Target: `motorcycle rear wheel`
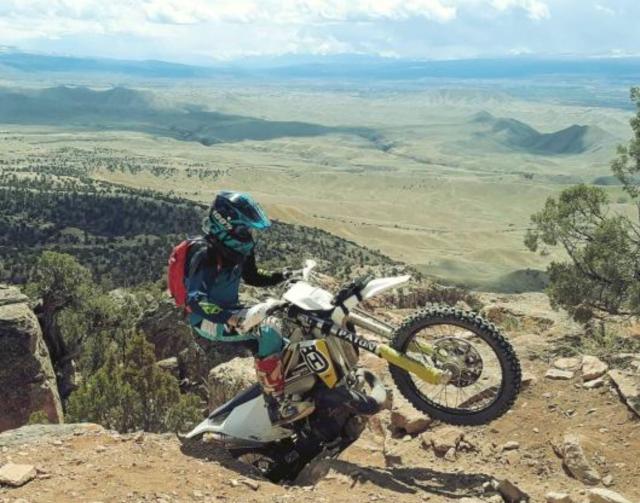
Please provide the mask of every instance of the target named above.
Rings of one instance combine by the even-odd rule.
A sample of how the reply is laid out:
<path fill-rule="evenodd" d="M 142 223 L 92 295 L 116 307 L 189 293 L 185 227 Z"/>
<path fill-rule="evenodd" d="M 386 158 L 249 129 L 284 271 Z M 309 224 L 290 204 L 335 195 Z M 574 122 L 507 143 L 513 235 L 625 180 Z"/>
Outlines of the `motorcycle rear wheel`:
<path fill-rule="evenodd" d="M 495 326 L 476 314 L 445 306 L 430 306 L 405 319 L 394 333 L 391 345 L 394 349 L 425 364 L 450 372 L 451 378 L 448 384 L 431 385 L 399 367 L 390 364 L 390 373 L 400 393 L 418 410 L 437 420 L 456 425 L 480 425 L 489 423 L 506 413 L 514 404 L 521 386 L 521 368 L 516 355 L 511 345 Z"/>

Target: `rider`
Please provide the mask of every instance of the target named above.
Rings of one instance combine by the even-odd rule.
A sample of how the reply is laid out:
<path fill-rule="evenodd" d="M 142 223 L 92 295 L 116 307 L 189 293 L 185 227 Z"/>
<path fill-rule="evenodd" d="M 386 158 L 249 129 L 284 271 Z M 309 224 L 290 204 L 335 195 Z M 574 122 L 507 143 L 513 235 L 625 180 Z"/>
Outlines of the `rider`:
<path fill-rule="evenodd" d="M 222 191 L 217 194 L 203 223 L 204 236 L 194 241 L 189 249 L 185 279 L 185 285 L 188 293 L 187 302 L 190 309 L 189 322 L 198 335 L 214 341 L 236 341 L 257 339 L 258 349 L 255 359 L 256 374 L 261 385 L 271 420 L 275 424 L 282 424 L 294 421 L 312 412 L 313 406 L 310 402 L 296 401 L 284 396 L 284 379 L 281 356 L 284 345 L 278 320 L 268 317 L 258 329 L 250 333 L 242 333 L 242 325 L 247 311 L 239 302 L 238 292 L 241 279 L 250 285 L 261 287 L 277 285 L 293 274 L 285 268 L 282 272 L 267 272 L 257 269 L 254 251 L 255 243 L 252 232 L 270 227 L 271 223 L 263 209 L 250 195 L 238 192 Z"/>

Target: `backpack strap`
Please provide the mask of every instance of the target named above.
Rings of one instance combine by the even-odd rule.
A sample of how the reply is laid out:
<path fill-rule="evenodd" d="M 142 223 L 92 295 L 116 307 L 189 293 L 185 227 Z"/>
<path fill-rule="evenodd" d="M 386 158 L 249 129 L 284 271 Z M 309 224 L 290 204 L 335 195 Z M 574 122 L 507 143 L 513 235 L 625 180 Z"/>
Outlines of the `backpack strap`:
<path fill-rule="evenodd" d="M 196 273 L 201 267 L 205 266 L 209 255 L 209 246 L 207 240 L 201 237 L 190 240 L 190 245 L 187 257 L 186 271 L 185 272 L 188 277 Z"/>

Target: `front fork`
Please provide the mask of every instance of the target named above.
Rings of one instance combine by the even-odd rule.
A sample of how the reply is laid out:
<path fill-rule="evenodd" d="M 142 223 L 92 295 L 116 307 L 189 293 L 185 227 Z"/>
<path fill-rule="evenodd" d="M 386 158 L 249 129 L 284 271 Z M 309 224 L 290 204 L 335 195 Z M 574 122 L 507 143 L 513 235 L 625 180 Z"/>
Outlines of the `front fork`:
<path fill-rule="evenodd" d="M 422 380 L 435 385 L 446 383 L 450 378 L 449 373 L 434 367 L 425 365 L 424 363 L 399 352 L 388 345 L 375 342 L 357 335 L 353 332 L 340 327 L 328 320 L 324 320 L 305 314 L 299 314 L 298 319 L 311 328 L 318 331 L 324 336 L 331 335 L 346 341 L 354 346 L 373 353 L 392 364 L 414 374 Z M 388 339 L 390 338 L 395 329 L 391 326 L 361 310 L 348 312 L 348 320 L 354 324 Z M 426 355 L 433 355 L 435 351 L 432 345 L 422 342 L 412 341 L 411 345 Z"/>

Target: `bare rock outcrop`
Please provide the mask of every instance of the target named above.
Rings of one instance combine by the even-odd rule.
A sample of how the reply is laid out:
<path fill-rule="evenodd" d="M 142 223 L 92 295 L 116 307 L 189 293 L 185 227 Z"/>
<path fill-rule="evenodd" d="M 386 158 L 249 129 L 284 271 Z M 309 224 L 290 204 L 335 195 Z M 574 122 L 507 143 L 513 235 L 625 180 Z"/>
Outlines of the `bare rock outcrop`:
<path fill-rule="evenodd" d="M 256 382 L 253 358 L 237 357 L 229 361 L 216 366 L 209 373 L 208 381 L 209 391 L 209 408 L 212 410 L 223 404 L 248 387 Z"/>
<path fill-rule="evenodd" d="M 609 379 L 611 379 L 618 391 L 622 399 L 636 415 L 640 416 L 640 379 L 636 373 L 629 373 L 619 370 L 612 370 L 608 372 Z"/>
<path fill-rule="evenodd" d="M 43 411 L 51 423 L 63 422 L 63 412 L 52 363 L 37 318 L 27 303 L 27 298 L 15 287 L 0 285 L 0 403 L 12 405 L 7 408 L 3 407 L 0 416 L 0 431 L 16 428 L 26 424 L 34 412 Z"/>

